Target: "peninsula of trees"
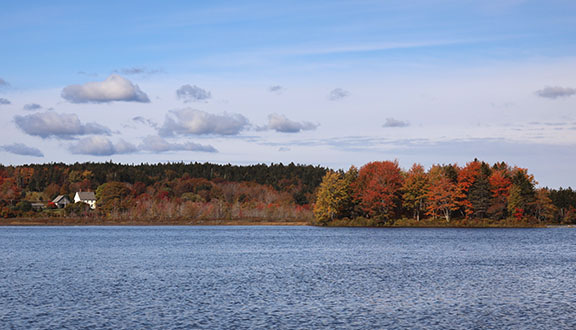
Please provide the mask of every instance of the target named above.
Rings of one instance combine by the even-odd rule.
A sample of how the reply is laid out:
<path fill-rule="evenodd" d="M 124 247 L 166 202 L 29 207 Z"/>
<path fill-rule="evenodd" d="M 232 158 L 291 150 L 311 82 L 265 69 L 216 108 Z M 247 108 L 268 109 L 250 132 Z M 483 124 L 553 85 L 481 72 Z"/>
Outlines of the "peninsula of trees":
<path fill-rule="evenodd" d="M 0 166 L 0 224 L 211 224 L 292 223 L 326 225 L 366 225 L 375 226 L 449 224 L 473 224 L 479 221 L 493 225 L 514 223 L 523 224 L 576 224 L 576 192 L 571 189 L 557 189 L 537 188 L 535 179 L 527 170 L 501 163 L 491 165 L 475 160 L 461 167 L 455 164 L 433 166 L 426 171 L 421 165 L 416 164 L 406 171 L 401 169 L 396 161 L 381 161 L 368 163 L 359 169 L 352 167 L 347 171 L 334 171 L 319 166 L 284 164 L 240 166 L 199 163 L 177 163 L 126 165 L 113 163 L 39 164 L 16 166 Z M 62 209 L 55 201 L 73 200 L 76 192 L 95 192 L 96 206 L 94 210 L 84 203 L 71 203 Z"/>
<path fill-rule="evenodd" d="M 403 171 L 399 166 L 397 161 L 381 161 L 368 163 L 359 169 L 352 167 L 346 172 L 340 171 L 327 171 L 317 192 L 317 197 L 314 208 L 315 219 L 319 224 L 328 225 L 380 225 L 393 224 L 416 225 L 423 219 L 435 221 L 442 219 L 447 223 L 457 219 L 459 224 L 477 224 L 488 223 L 492 225 L 528 224 L 576 223 L 576 193 L 571 188 L 561 189 L 536 188 L 537 183 L 532 175 L 526 169 L 510 166 L 505 163 L 497 163 L 491 166 L 484 162 L 475 160 L 462 167 L 455 165 L 434 165 L 427 172 L 422 165 L 415 164 L 407 171 Z"/>

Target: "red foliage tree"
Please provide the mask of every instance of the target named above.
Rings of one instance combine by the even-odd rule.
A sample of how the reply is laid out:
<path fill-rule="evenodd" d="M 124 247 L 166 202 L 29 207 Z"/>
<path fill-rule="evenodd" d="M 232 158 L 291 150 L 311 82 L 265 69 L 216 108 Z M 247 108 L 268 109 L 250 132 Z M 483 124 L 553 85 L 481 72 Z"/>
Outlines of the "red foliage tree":
<path fill-rule="evenodd" d="M 464 209 L 465 215 L 468 219 L 474 212 L 473 205 L 469 198 L 467 198 L 470 189 L 477 179 L 480 174 L 481 164 L 479 161 L 475 160 L 474 161 L 467 163 L 465 167 L 461 168 L 458 174 L 458 187 L 463 195 L 464 197 L 459 203 Z"/>
<path fill-rule="evenodd" d="M 492 218 L 500 219 L 505 217 L 506 212 L 507 208 L 507 201 L 512 183 L 510 176 L 509 169 L 503 166 L 500 168 L 494 169 L 489 179 L 493 200 L 491 205 L 488 211 Z"/>
<path fill-rule="evenodd" d="M 392 218 L 395 214 L 400 202 L 401 189 L 403 184 L 403 177 L 397 161 L 382 161 L 380 162 L 372 162 L 365 165 L 358 171 L 358 177 L 354 186 L 355 197 L 359 202 L 361 210 L 369 217 L 382 217 L 386 219 Z"/>

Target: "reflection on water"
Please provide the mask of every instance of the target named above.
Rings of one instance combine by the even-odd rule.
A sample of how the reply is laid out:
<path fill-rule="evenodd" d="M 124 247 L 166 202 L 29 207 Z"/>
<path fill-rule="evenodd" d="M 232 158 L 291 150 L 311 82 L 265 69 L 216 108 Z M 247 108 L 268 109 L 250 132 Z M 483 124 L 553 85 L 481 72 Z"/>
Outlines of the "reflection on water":
<path fill-rule="evenodd" d="M 463 328 L 568 329 L 576 327 L 576 229 L 395 229 L 284 227 L 5 227 L 0 229 L 0 325 L 9 328 L 215 328 Z"/>

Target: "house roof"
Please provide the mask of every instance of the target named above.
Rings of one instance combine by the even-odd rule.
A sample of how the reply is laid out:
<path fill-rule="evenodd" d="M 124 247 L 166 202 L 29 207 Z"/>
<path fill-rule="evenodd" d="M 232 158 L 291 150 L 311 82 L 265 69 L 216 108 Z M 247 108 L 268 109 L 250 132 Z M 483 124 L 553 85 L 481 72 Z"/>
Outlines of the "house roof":
<path fill-rule="evenodd" d="M 64 200 L 62 199 L 65 199 L 69 201 L 68 197 L 65 195 L 58 195 L 52 202 L 56 204 L 62 201 Z"/>
<path fill-rule="evenodd" d="M 80 199 L 81 200 L 96 200 L 96 198 L 94 192 L 77 192 L 78 196 Z"/>

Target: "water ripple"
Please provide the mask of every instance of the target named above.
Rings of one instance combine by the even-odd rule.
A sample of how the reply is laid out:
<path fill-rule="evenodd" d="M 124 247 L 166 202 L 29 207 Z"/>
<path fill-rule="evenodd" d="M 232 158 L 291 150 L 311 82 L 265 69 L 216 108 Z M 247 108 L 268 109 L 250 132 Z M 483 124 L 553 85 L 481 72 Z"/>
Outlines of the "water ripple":
<path fill-rule="evenodd" d="M 280 227 L 57 227 L 27 228 L 0 227 L 0 328 L 45 329 L 63 328 L 90 329 L 100 328 L 133 329 L 163 328 L 168 329 L 257 329 L 261 328 L 296 329 L 320 328 L 335 329 L 494 329 L 574 329 L 576 325 L 573 315 L 576 305 L 576 229 L 395 229 Z"/>

